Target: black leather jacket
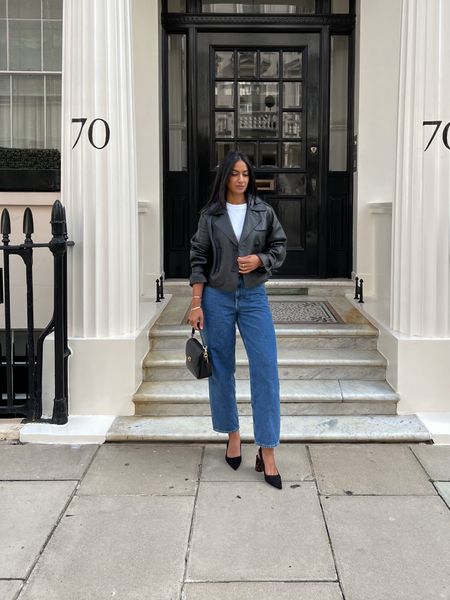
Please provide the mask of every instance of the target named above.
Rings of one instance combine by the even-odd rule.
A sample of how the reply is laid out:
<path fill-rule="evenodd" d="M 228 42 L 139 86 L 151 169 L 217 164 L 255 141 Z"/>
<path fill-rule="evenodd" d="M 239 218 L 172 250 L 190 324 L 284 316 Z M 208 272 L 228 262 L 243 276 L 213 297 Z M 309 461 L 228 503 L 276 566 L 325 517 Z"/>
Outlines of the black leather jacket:
<path fill-rule="evenodd" d="M 245 288 L 249 288 L 267 280 L 273 270 L 278 268 L 283 264 L 286 254 L 286 235 L 272 207 L 257 197 L 249 197 L 245 220 L 239 242 L 236 237 L 226 208 L 222 209 L 220 213 L 212 215 L 201 213 L 197 231 L 191 239 L 190 261 L 191 267 L 190 285 L 197 283 L 206 283 L 210 286 L 228 291 L 235 291 L 238 285 L 239 271 L 237 257 L 255 254 L 261 258 L 263 266 L 243 275 Z"/>

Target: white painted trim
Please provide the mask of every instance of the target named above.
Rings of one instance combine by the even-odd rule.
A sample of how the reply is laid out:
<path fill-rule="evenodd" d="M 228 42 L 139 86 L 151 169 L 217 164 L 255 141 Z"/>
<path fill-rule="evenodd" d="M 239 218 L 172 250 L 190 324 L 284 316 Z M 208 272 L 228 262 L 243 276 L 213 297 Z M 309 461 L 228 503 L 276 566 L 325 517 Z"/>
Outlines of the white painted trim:
<path fill-rule="evenodd" d="M 375 214 L 392 214 L 392 202 L 385 202 L 379 201 L 381 202 L 372 202 L 368 203 L 369 211 L 370 213 Z"/>

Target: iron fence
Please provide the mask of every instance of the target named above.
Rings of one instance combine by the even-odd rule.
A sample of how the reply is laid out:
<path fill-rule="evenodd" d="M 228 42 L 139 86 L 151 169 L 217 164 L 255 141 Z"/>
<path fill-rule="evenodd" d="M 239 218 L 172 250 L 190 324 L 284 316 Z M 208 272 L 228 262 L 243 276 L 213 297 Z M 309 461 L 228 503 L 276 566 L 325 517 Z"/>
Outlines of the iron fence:
<path fill-rule="evenodd" d="M 23 217 L 23 231 L 25 238 L 22 244 L 14 245 L 10 244 L 11 221 L 8 209 L 4 209 L 1 216 L 0 227 L 2 237 L 3 267 L 0 271 L 0 303 L 4 303 L 4 312 L 5 326 L 2 337 L 4 342 L 0 344 L 0 415 L 6 416 L 21 415 L 32 421 L 42 420 L 42 385 L 44 341 L 49 334 L 54 333 L 54 397 L 51 423 L 64 424 L 68 421 L 68 358 L 70 354 L 67 341 L 67 246 L 73 246 L 74 242 L 68 241 L 65 210 L 60 201 L 56 200 L 52 207 L 51 222 L 52 239 L 47 243 L 35 243 L 32 239 L 34 228 L 32 211 L 26 207 Z M 44 331 L 36 331 L 34 323 L 33 278 L 33 252 L 39 248 L 48 248 L 53 256 L 53 315 Z M 11 326 L 11 286 L 10 259 L 13 254 L 21 257 L 25 265 L 27 329 L 24 351 L 18 353 L 14 341 L 15 333 Z"/>

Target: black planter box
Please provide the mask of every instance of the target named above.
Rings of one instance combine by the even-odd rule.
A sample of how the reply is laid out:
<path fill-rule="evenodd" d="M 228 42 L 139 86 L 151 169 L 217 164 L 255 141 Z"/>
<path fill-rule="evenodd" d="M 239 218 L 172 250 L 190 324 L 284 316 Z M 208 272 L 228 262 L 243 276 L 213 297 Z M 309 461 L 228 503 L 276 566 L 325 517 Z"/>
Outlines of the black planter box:
<path fill-rule="evenodd" d="M 0 191 L 17 192 L 49 192 L 60 191 L 60 169 L 20 169 L 0 168 Z"/>

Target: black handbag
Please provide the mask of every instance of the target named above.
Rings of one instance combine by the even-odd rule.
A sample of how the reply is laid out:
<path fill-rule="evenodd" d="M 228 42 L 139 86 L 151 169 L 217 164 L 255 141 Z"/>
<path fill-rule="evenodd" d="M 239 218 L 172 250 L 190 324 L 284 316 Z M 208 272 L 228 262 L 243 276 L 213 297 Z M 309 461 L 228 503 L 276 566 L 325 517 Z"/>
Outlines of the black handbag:
<path fill-rule="evenodd" d="M 191 336 L 186 343 L 186 365 L 189 371 L 198 379 L 209 377 L 212 373 L 212 368 L 208 353 L 207 345 L 204 342 L 202 333 L 200 329 L 199 330 L 202 342 L 201 344 L 195 337 L 195 329 L 193 326 Z"/>

